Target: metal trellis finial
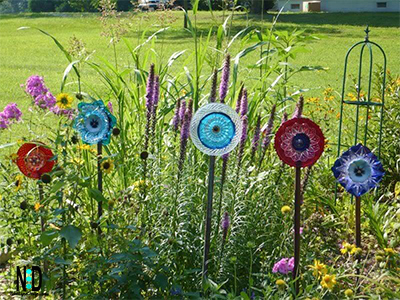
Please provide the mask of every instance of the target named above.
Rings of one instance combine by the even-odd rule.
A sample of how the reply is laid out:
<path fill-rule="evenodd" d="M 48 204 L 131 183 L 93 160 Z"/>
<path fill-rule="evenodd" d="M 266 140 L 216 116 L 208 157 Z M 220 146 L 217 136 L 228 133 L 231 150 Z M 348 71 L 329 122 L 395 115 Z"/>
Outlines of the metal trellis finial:
<path fill-rule="evenodd" d="M 368 24 L 365 30 L 364 30 L 366 34 L 365 38 L 365 42 L 368 42 L 369 40 L 369 35 L 370 29 L 369 31 L 369 26 Z"/>

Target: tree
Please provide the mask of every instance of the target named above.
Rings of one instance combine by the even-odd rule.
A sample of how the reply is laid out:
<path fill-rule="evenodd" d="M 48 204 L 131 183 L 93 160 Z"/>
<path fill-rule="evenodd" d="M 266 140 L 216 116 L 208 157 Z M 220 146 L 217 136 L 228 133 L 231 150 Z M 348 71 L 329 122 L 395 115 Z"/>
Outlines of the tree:
<path fill-rule="evenodd" d="M 264 4 L 264 12 L 269 9 L 273 8 L 275 1 L 273 0 L 252 0 L 251 3 L 251 12 L 256 14 L 260 14 L 261 13 L 263 4 Z"/>
<path fill-rule="evenodd" d="M 97 10 L 98 6 L 98 0 L 68 0 L 69 5 L 74 9 L 77 11 L 84 12 L 92 12 Z"/>
<path fill-rule="evenodd" d="M 55 6 L 57 3 L 57 1 L 49 0 L 29 0 L 28 3 L 28 7 L 29 11 L 34 12 L 54 12 L 55 10 Z"/>

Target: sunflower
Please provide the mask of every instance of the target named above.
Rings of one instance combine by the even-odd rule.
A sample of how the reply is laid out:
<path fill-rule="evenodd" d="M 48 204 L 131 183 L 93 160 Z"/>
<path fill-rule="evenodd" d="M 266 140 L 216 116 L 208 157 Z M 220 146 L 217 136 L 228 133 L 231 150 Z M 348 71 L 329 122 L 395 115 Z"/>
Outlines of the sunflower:
<path fill-rule="evenodd" d="M 108 174 L 111 173 L 114 167 L 114 164 L 112 160 L 109 159 L 104 161 L 101 164 L 101 170 L 106 173 Z"/>
<path fill-rule="evenodd" d="M 59 108 L 63 109 L 67 109 L 71 108 L 71 105 L 73 101 L 73 98 L 66 93 L 61 93 L 57 95 L 56 99 L 56 103 Z"/>
<path fill-rule="evenodd" d="M 21 175 L 17 175 L 15 178 L 15 191 L 17 192 L 22 188 L 23 176 Z"/>

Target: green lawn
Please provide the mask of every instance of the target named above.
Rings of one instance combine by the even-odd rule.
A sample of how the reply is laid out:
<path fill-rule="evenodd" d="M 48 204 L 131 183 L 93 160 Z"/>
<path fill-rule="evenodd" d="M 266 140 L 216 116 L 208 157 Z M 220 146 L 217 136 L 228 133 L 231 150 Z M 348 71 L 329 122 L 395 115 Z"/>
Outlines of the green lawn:
<path fill-rule="evenodd" d="M 108 39 L 100 35 L 102 29 L 98 15 L 88 14 L 26 14 L 22 15 L 0 15 L 0 108 L 13 100 L 26 110 L 29 103 L 20 86 L 29 75 L 37 74 L 45 77 L 46 83 L 54 94 L 58 93 L 62 76 L 68 62 L 50 38 L 34 30 L 16 30 L 23 26 L 38 27 L 52 34 L 66 46 L 71 36 L 75 36 L 83 40 L 90 51 L 95 50 L 94 58 L 102 56 L 112 60 L 112 47 L 109 46 Z M 307 14 L 282 14 L 277 25 L 278 30 L 303 29 L 310 33 L 318 35 L 322 38 L 310 44 L 308 52 L 300 53 L 295 63 L 299 65 L 319 65 L 330 68 L 327 72 L 315 72 L 303 73 L 293 79 L 300 88 L 316 88 L 330 86 L 337 90 L 341 88 L 344 57 L 348 48 L 354 43 L 363 39 L 366 23 L 371 26 L 371 40 L 380 44 L 386 51 L 388 58 L 388 68 L 397 73 L 400 67 L 399 52 L 400 44 L 398 15 L 394 13 L 335 14 L 321 13 L 311 13 Z M 146 29 L 146 36 L 160 29 L 162 22 L 169 22 L 170 29 L 160 35 L 155 45 L 155 54 L 159 56 L 156 61 L 167 61 L 170 55 L 178 50 L 189 49 L 174 67 L 177 73 L 182 71 L 184 59 L 192 53 L 194 45 L 191 35 L 182 28 L 182 13 L 172 12 L 164 19 L 162 13 L 150 13 L 130 15 L 128 21 L 133 24 L 127 36 L 135 46 L 139 37 Z M 209 12 L 199 12 L 198 19 L 199 32 L 206 34 L 209 27 L 223 23 L 222 13 L 214 14 L 213 18 Z M 232 34 L 248 25 L 262 26 L 258 16 L 254 17 L 240 13 L 234 16 Z M 132 65 L 132 61 L 123 42 L 117 44 L 119 65 Z M 83 81 L 96 88 L 103 86 L 95 73 L 84 73 Z M 256 80 L 258 72 L 250 72 L 244 67 L 240 67 L 241 79 L 246 82 L 251 76 Z M 244 58 L 244 66 L 257 62 L 257 52 Z M 271 26 L 271 15 L 266 15 L 263 25 L 266 29 Z M 239 42 L 231 48 L 231 54 L 235 55 L 239 50 Z M 312 90 L 305 96 L 310 96 L 319 92 Z M 204 70 L 202 75 L 208 75 L 209 70 Z M 375 62 L 380 63 L 379 58 Z"/>

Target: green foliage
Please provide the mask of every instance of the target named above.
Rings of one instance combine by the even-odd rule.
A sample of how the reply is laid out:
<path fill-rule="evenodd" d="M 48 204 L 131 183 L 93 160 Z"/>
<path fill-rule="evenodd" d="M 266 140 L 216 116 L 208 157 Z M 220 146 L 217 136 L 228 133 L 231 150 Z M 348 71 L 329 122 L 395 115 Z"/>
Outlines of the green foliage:
<path fill-rule="evenodd" d="M 48 0 L 28 0 L 28 8 L 30 12 L 51 12 L 55 11 L 55 8 L 58 1 Z"/>

